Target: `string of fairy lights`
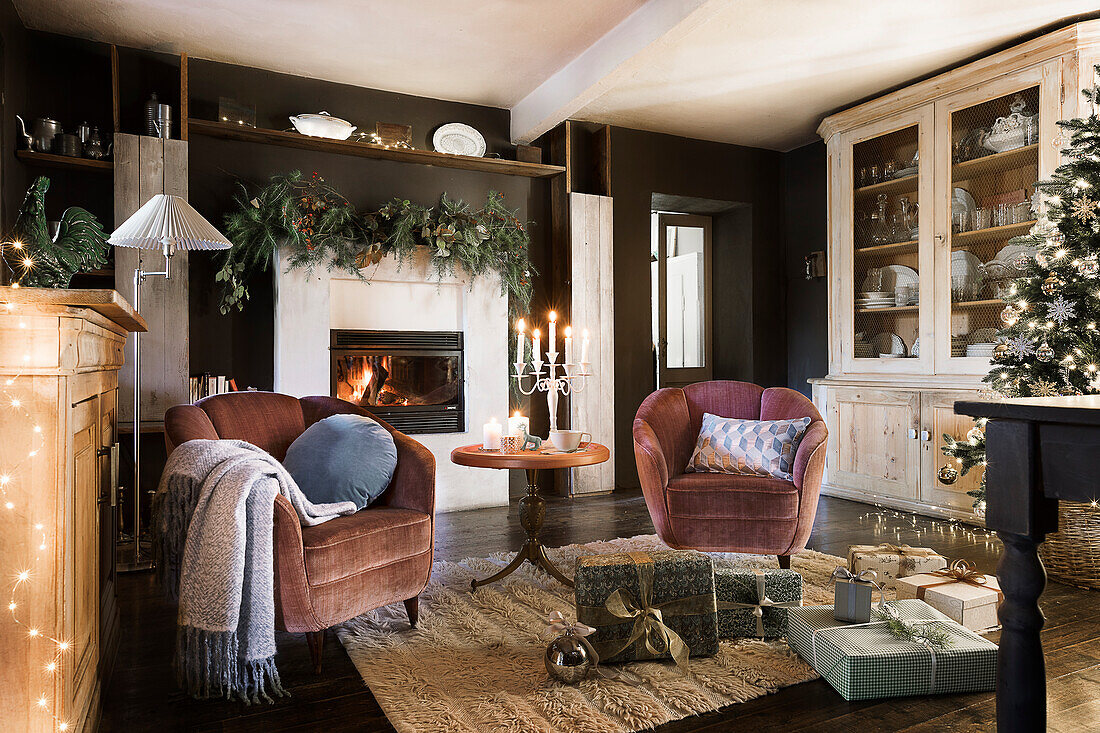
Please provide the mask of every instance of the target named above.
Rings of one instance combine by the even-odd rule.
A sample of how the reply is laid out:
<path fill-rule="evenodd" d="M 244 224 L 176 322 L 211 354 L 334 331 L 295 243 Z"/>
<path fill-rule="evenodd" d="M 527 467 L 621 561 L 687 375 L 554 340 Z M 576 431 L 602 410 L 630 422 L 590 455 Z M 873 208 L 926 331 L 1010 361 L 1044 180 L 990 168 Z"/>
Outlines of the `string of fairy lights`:
<path fill-rule="evenodd" d="M 67 657 L 73 653 L 73 643 L 26 615 L 22 598 L 32 584 L 46 582 L 44 560 L 53 548 L 51 535 L 44 522 L 28 514 L 32 510 L 18 502 L 17 497 L 28 495 L 28 491 L 14 491 L 31 475 L 30 463 L 38 457 L 45 444 L 43 429 L 34 418 L 26 397 L 20 390 L 24 370 L 0 377 L 0 408 L 4 413 L 4 421 L 18 420 L 27 426 L 27 442 L 5 441 L 0 447 L 0 497 L 7 522 L 17 525 L 22 524 L 30 553 L 24 557 L 10 557 L 14 564 L 6 579 L 9 584 L 7 609 L 18 633 L 31 647 L 30 657 L 38 660 L 31 663 L 40 667 L 42 689 L 33 702 L 29 715 L 41 714 L 50 716 L 56 731 L 69 731 L 70 725 L 64 717 L 64 700 L 52 698 L 62 687 L 58 684 Z M 17 265 L 24 275 L 35 266 L 33 259 L 25 254 L 21 242 L 15 241 L 6 244 L 14 252 Z M 20 314 L 15 303 L 5 300 L 0 295 L 0 312 L 14 318 L 18 330 L 28 329 L 28 323 Z M 14 272 L 6 255 L 4 243 L 0 243 L 0 260 Z M 30 353 L 26 352 L 20 357 L 25 370 L 31 360 Z M 17 289 L 20 284 L 17 280 L 7 287 Z"/>
<path fill-rule="evenodd" d="M 878 538 L 891 541 L 895 544 L 911 544 L 910 539 L 914 542 L 934 542 L 936 538 L 947 539 L 963 539 L 975 544 L 982 543 L 987 550 L 997 550 L 1000 546 L 1000 541 L 995 532 L 951 518 L 945 519 L 935 519 L 893 509 L 876 503 L 872 509 L 859 516 L 859 525 L 871 528 Z"/>

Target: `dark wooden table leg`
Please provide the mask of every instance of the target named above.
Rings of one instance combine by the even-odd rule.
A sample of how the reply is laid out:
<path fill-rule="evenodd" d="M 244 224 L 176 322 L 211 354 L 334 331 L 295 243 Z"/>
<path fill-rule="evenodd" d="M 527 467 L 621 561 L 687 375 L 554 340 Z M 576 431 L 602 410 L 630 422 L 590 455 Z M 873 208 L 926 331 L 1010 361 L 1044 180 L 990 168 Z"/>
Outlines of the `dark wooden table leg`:
<path fill-rule="evenodd" d="M 997 722 L 1000 733 L 1046 730 L 1046 706 L 1045 663 L 1040 634 L 1045 620 L 1037 602 L 1047 583 L 1045 570 L 1037 553 L 1038 542 L 1030 537 L 1004 532 L 998 532 L 1004 544 L 1004 553 L 998 566 L 998 576 L 1004 599 L 997 613 L 1002 627 L 998 657 L 997 690 Z"/>
<path fill-rule="evenodd" d="M 998 661 L 996 698 L 999 733 L 1028 733 L 1046 730 L 1046 689 L 1045 666 L 1040 634 L 1044 619 L 1037 602 L 1045 587 L 1046 575 L 1036 549 L 1046 534 L 1057 529 L 1057 501 L 1045 496 L 1042 477 L 1038 426 L 1030 422 L 1000 419 L 989 421 L 986 427 L 987 459 L 987 528 L 996 531 L 1004 543 L 1004 553 L 998 566 L 998 576 L 1004 599 L 998 612 L 1002 628 Z"/>
<path fill-rule="evenodd" d="M 526 534 L 525 543 L 506 567 L 489 577 L 482 580 L 471 580 L 471 589 L 496 581 L 514 572 L 525 560 L 546 571 L 565 585 L 572 587 L 573 583 L 551 563 L 539 538 L 545 515 L 546 501 L 539 495 L 537 483 L 538 469 L 526 469 L 527 481 L 526 494 L 519 500 L 519 512 L 520 522 Z"/>

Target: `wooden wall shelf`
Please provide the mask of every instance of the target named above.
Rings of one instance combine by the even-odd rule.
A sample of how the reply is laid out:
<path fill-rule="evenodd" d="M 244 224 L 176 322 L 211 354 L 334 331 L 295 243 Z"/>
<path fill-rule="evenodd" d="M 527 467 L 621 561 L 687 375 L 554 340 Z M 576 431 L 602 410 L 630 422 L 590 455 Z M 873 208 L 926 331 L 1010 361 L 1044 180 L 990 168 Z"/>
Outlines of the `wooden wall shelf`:
<path fill-rule="evenodd" d="M 1007 169 L 1029 165 L 1034 165 L 1038 157 L 1039 144 L 1034 144 L 954 164 L 952 168 L 953 181 L 956 182 Z"/>
<path fill-rule="evenodd" d="M 16 157 L 27 164 L 53 168 L 76 170 L 83 170 L 104 173 L 113 171 L 114 166 L 112 161 L 97 160 L 22 150 L 16 150 Z"/>
<path fill-rule="evenodd" d="M 504 159 L 453 155 L 431 151 L 404 149 L 387 149 L 364 143 L 308 137 L 299 133 L 231 125 L 214 121 L 191 118 L 188 122 L 188 134 L 273 145 L 315 151 L 474 171 L 539 178 L 552 177 L 566 172 L 563 166 L 531 163 Z"/>

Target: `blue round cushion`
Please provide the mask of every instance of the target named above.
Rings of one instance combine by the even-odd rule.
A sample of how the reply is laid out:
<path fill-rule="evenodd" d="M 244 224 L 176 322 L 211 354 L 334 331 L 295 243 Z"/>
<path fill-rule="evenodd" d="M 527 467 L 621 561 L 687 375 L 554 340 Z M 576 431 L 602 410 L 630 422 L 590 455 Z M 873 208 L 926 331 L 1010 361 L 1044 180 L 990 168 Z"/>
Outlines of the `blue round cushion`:
<path fill-rule="evenodd" d="M 288 448 L 284 465 L 307 498 L 314 503 L 353 501 L 358 509 L 363 509 L 380 496 L 390 483 L 397 463 L 397 450 L 391 434 L 375 420 L 361 415 L 339 414 L 316 422 L 303 432 Z"/>

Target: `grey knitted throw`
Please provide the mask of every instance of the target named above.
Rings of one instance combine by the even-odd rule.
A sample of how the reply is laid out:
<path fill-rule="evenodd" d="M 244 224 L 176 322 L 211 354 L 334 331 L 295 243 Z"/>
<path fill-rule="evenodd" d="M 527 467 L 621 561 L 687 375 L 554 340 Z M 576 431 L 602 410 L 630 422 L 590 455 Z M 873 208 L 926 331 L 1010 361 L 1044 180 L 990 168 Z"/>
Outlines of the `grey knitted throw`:
<path fill-rule="evenodd" d="M 178 680 L 189 695 L 201 698 L 216 696 L 241 699 L 247 703 L 271 700 L 270 694 L 285 695 L 274 660 L 276 651 L 273 570 L 273 515 L 275 496 L 280 493 L 291 501 L 303 525 L 312 526 L 355 511 L 353 503 L 313 504 L 306 498 L 280 463 L 269 454 L 246 442 L 229 440 L 192 440 L 177 446 L 169 457 L 154 502 L 154 540 L 158 573 L 169 596 L 179 600 L 175 665 Z"/>

